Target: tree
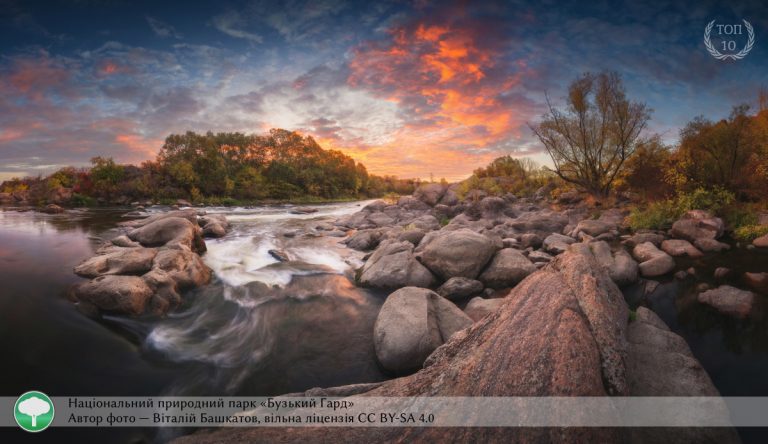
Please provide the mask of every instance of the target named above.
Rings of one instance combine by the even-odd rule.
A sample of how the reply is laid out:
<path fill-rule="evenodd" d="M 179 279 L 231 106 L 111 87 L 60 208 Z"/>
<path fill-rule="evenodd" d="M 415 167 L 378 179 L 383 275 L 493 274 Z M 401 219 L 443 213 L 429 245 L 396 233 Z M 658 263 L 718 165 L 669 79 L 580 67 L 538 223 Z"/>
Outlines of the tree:
<path fill-rule="evenodd" d="M 32 427 L 37 427 L 37 417 L 45 414 L 50 411 L 50 405 L 42 399 L 35 396 L 33 396 L 20 402 L 18 406 L 18 409 L 21 413 L 31 417 Z"/>
<path fill-rule="evenodd" d="M 620 76 L 612 71 L 598 74 L 586 74 L 572 82 L 569 87 L 566 110 L 556 109 L 547 97 L 548 112 L 538 125 L 528 125 L 545 147 L 553 162 L 555 174 L 565 181 L 571 183 L 596 196 L 608 196 L 615 181 L 625 162 L 644 141 L 641 137 L 650 118 L 650 111 L 645 104 L 631 101 L 627 98 Z"/>

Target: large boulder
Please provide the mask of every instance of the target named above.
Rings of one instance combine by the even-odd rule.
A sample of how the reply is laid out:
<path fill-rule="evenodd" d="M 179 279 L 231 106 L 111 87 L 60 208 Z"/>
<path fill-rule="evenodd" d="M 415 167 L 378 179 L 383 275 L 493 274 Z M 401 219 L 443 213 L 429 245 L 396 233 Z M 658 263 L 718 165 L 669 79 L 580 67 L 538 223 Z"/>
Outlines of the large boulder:
<path fill-rule="evenodd" d="M 98 255 L 87 259 L 74 268 L 74 272 L 80 276 L 93 278 L 102 275 L 110 274 L 139 275 L 143 274 L 152 268 L 153 261 L 157 253 L 157 249 L 139 247 L 137 248 L 117 248 L 116 251 Z"/>
<path fill-rule="evenodd" d="M 537 270 L 536 266 L 518 250 L 511 248 L 506 248 L 498 251 L 490 263 L 480 275 L 478 279 L 487 287 L 497 289 L 512 287 Z"/>
<path fill-rule="evenodd" d="M 671 239 L 669 240 L 664 240 L 661 245 L 661 249 L 668 254 L 674 257 L 685 256 L 693 258 L 698 258 L 703 256 L 703 253 L 686 240 L 678 239 Z"/>
<path fill-rule="evenodd" d="M 642 276 L 647 277 L 653 277 L 665 275 L 673 270 L 676 264 L 673 258 L 668 254 L 660 250 L 653 243 L 647 242 L 637 245 L 633 250 L 633 255 L 640 263 L 639 267 Z"/>
<path fill-rule="evenodd" d="M 724 223 L 721 219 L 699 210 L 694 210 L 688 212 L 679 220 L 674 223 L 671 230 L 671 235 L 676 238 L 683 239 L 694 242 L 698 239 L 717 239 L 722 236 L 724 229 Z"/>
<path fill-rule="evenodd" d="M 362 268 L 359 279 L 361 286 L 386 289 L 395 289 L 408 286 L 421 287 L 430 287 L 435 284 L 435 278 L 427 268 L 415 259 L 413 252 L 414 247 L 412 243 L 405 241 L 388 240 L 381 243 Z"/>
<path fill-rule="evenodd" d="M 439 183 L 427 183 L 418 187 L 413 194 L 413 197 L 432 207 L 439 203 L 446 191 L 446 187 Z"/>
<path fill-rule="evenodd" d="M 437 289 L 438 294 L 452 301 L 461 300 L 473 295 L 479 294 L 484 288 L 483 283 L 477 280 L 461 277 L 452 277 Z"/>
<path fill-rule="evenodd" d="M 124 313 L 135 315 L 143 314 L 147 302 L 153 294 L 153 290 L 141 277 L 135 276 L 105 275 L 96 278 L 90 281 L 75 285 L 70 292 L 78 301 L 93 305 L 104 311 Z"/>
<path fill-rule="evenodd" d="M 499 298 L 487 299 L 480 297 L 475 297 L 469 301 L 464 311 L 472 320 L 476 322 L 499 309 L 502 306 L 506 299 Z"/>
<path fill-rule="evenodd" d="M 377 358 L 384 368 L 396 374 L 418 369 L 432 352 L 458 331 L 471 325 L 472 320 L 453 304 L 430 290 L 413 287 L 405 287 L 389 295 L 379 313 L 374 328 L 374 345 Z"/>
<path fill-rule="evenodd" d="M 425 237 L 419 247 L 418 259 L 430 270 L 445 281 L 453 277 L 463 277 L 475 279 L 495 253 L 499 246 L 485 236 L 468 229 L 463 228 L 456 230 L 441 230 L 430 237 L 431 233 Z"/>
<path fill-rule="evenodd" d="M 131 240 L 138 242 L 147 247 L 153 247 L 177 245 L 184 246 L 196 252 L 203 252 L 206 250 L 205 243 L 202 237 L 202 230 L 195 224 L 184 218 L 176 217 L 167 217 L 155 221 L 130 231 L 127 235 Z"/>
<path fill-rule="evenodd" d="M 697 298 L 699 302 L 712 306 L 721 313 L 738 318 L 745 318 L 749 316 L 755 302 L 755 294 L 750 291 L 739 289 L 728 285 L 724 285 L 715 289 L 709 290 L 698 294 Z"/>
<path fill-rule="evenodd" d="M 656 314 L 644 307 L 639 307 L 636 312 L 635 320 L 629 324 L 627 335 L 629 346 L 627 365 L 627 379 L 631 396 L 646 397 L 691 396 L 716 397 L 721 396 L 702 366 L 693 356 L 685 340 L 671 331 Z M 663 442 L 686 443 L 712 442 L 723 443 L 739 443 L 738 436 L 732 428 L 645 428 L 628 429 L 627 441 L 631 443 Z"/>

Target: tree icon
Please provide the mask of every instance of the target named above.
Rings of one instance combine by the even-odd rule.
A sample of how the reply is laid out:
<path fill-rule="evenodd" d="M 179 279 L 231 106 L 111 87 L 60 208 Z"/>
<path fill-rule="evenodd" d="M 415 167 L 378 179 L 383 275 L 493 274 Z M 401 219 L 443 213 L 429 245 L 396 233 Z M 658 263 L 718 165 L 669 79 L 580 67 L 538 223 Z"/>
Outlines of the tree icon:
<path fill-rule="evenodd" d="M 48 413 L 50 410 L 50 406 L 47 402 L 40 398 L 33 396 L 19 403 L 18 410 L 22 413 L 31 417 L 32 423 L 32 427 L 37 427 L 37 416 Z"/>
<path fill-rule="evenodd" d="M 38 432 L 44 430 L 52 423 L 54 415 L 54 405 L 50 398 L 44 393 L 37 391 L 30 391 L 20 396 L 17 400 L 14 407 L 14 416 L 17 423 L 22 429 L 31 432 Z"/>

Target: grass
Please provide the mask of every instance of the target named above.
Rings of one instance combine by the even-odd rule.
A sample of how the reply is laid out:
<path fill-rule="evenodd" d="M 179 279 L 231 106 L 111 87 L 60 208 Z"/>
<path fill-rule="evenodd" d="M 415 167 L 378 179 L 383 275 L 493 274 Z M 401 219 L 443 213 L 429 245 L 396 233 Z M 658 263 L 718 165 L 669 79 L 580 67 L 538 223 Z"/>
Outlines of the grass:
<path fill-rule="evenodd" d="M 763 236 L 768 234 L 768 225 L 758 225 L 746 225 L 738 228 L 734 230 L 734 237 L 740 241 L 751 242 L 755 239 Z"/>

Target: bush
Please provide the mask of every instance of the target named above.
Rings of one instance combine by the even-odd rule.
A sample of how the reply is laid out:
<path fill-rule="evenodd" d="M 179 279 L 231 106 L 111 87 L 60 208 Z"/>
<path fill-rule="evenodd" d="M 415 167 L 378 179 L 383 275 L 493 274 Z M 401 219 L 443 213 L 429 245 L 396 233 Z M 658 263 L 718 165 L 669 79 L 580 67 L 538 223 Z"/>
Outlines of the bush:
<path fill-rule="evenodd" d="M 669 199 L 651 203 L 646 208 L 642 209 L 637 208 L 633 209 L 628 218 L 628 223 L 633 230 L 646 229 L 665 230 L 671 228 L 672 224 L 682 215 L 685 210 L 681 210 L 678 206 L 676 200 Z"/>
<path fill-rule="evenodd" d="M 88 207 L 96 205 L 96 200 L 88 196 L 83 195 L 75 192 L 72 196 L 70 203 L 72 206 L 79 207 Z"/>
<path fill-rule="evenodd" d="M 709 190 L 702 188 L 698 188 L 689 193 L 680 193 L 677 198 L 677 203 L 681 208 L 683 212 L 696 209 L 709 211 L 716 214 L 721 214 L 724 208 L 732 204 L 735 200 L 735 195 L 731 192 L 717 186 L 716 188 Z"/>
<path fill-rule="evenodd" d="M 755 239 L 763 236 L 768 234 L 768 225 L 758 225 L 747 225 L 737 228 L 734 232 L 735 238 L 742 241 L 751 242 Z"/>

